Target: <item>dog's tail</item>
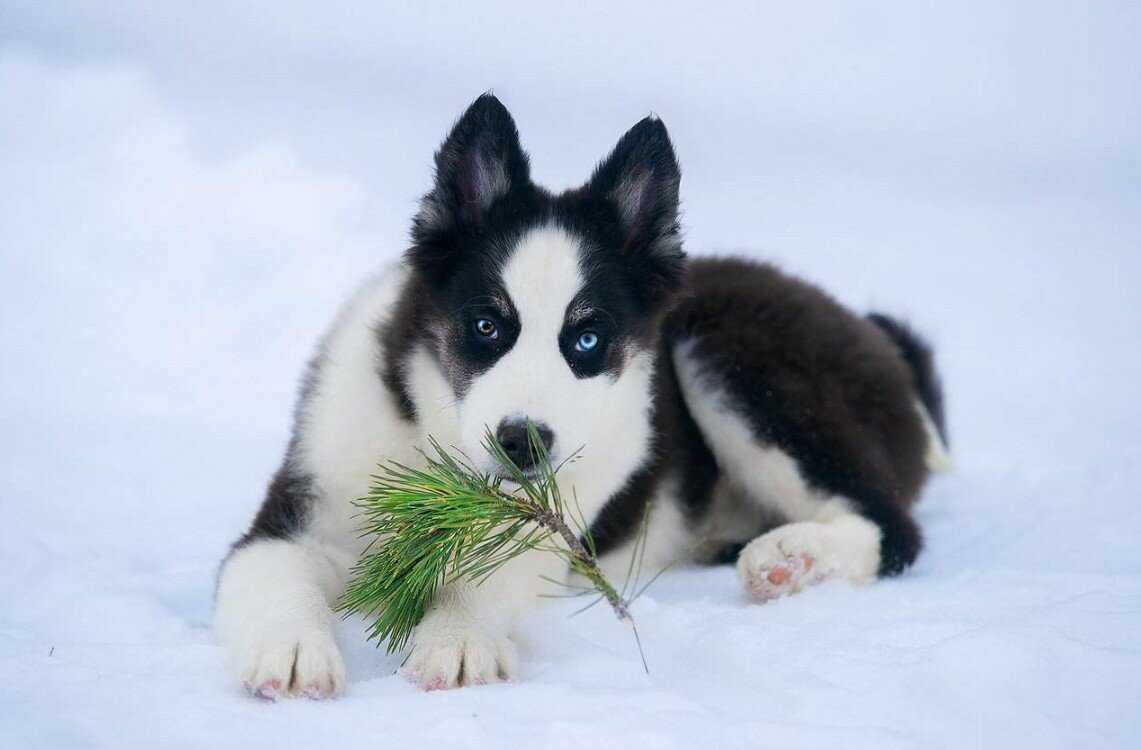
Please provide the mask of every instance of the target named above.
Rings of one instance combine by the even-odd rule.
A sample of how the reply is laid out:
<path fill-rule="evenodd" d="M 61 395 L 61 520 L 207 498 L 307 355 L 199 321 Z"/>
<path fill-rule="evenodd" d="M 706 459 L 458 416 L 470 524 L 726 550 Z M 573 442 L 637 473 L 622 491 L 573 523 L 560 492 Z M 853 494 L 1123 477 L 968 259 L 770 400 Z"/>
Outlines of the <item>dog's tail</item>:
<path fill-rule="evenodd" d="M 949 443 L 944 408 L 943 390 L 934 363 L 932 348 L 907 325 L 886 315 L 873 312 L 867 316 L 896 346 L 912 371 L 919 399 L 920 412 L 929 436 L 926 463 L 931 470 L 944 470 L 950 468 Z"/>

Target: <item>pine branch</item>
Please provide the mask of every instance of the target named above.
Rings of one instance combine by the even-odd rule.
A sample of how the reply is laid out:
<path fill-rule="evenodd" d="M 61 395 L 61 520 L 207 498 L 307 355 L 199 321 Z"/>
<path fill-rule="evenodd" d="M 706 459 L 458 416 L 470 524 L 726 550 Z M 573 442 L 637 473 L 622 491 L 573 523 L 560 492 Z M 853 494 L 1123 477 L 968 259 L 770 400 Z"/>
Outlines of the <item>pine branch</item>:
<path fill-rule="evenodd" d="M 431 455 L 424 453 L 425 469 L 414 469 L 395 462 L 382 465 L 366 497 L 357 502 L 363 522 L 362 535 L 372 537 L 337 608 L 340 612 L 375 616 L 367 637 L 386 642 L 389 653 L 403 649 L 439 587 L 465 579 L 477 585 L 514 557 L 534 548 L 563 556 L 571 570 L 582 575 L 622 621 L 633 625 L 628 602 L 607 579 L 597 564 L 592 536 L 561 496 L 555 476 L 563 464 L 553 467 L 536 429 L 528 425 L 528 441 L 536 467 L 534 474 L 520 471 L 489 432 L 483 444 L 516 489 L 503 489 L 504 478 L 477 471 L 467 459 L 450 454 L 430 437 Z"/>

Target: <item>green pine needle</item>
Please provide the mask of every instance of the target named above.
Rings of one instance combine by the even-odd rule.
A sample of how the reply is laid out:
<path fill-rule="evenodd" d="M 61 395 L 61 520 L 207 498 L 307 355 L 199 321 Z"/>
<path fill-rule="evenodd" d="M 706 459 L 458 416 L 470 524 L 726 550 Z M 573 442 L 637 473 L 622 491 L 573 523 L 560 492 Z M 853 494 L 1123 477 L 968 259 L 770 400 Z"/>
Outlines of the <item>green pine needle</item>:
<path fill-rule="evenodd" d="M 464 578 L 478 584 L 511 559 L 530 549 L 541 549 L 564 557 L 570 569 L 586 578 L 593 588 L 579 588 L 578 594 L 595 592 L 609 603 L 619 618 L 632 624 L 627 601 L 599 570 L 590 532 L 564 501 L 554 477 L 560 467 L 553 467 L 535 427 L 528 425 L 529 444 L 538 469 L 530 475 L 519 470 L 489 432 L 483 444 L 517 488 L 510 493 L 502 488 L 503 479 L 476 470 L 466 458 L 458 458 L 444 450 L 435 439 L 428 438 L 434 455 L 423 454 L 426 466 L 420 470 L 392 462 L 382 465 L 366 497 L 358 501 L 363 535 L 371 539 L 337 608 L 344 613 L 357 613 L 375 617 L 367 637 L 386 643 L 389 653 L 403 649 L 436 591 L 444 585 Z"/>

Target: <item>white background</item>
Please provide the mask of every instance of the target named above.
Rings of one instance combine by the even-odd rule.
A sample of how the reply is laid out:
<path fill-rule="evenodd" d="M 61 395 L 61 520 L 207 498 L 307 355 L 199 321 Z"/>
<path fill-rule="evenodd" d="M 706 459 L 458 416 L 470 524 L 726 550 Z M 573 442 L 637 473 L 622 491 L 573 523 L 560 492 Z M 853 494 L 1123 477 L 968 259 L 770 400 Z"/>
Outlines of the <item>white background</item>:
<path fill-rule="evenodd" d="M 398 746 L 533 746 L 774 747 L 1137 746 L 1141 733 L 1136 694 L 1141 665 L 1139 282 L 1141 278 L 1141 17 L 1135 3 L 1083 2 L 578 4 L 546 9 L 534 3 L 384 4 L 0 2 L 0 685 L 0 746 Z M 208 631 L 215 564 L 249 521 L 286 442 L 293 392 L 309 350 L 338 303 L 367 272 L 403 251 L 416 198 L 428 188 L 432 151 L 468 101 L 491 88 L 514 113 L 539 182 L 558 189 L 580 183 L 626 128 L 652 110 L 667 123 L 682 163 L 685 222 L 690 253 L 737 252 L 775 261 L 820 283 L 857 309 L 882 309 L 911 319 L 936 345 L 948 395 L 956 471 L 933 481 L 919 510 L 929 548 L 909 574 L 858 592 L 836 583 L 764 607 L 746 604 L 729 569 L 668 573 L 635 608 L 652 671 L 642 675 L 627 634 L 600 607 L 570 621 L 558 610 L 530 622 L 524 678 L 519 684 L 423 695 L 391 674 L 397 662 L 364 643 L 358 622 L 343 629 L 352 683 L 340 702 L 267 705 L 244 697 L 227 678 Z"/>

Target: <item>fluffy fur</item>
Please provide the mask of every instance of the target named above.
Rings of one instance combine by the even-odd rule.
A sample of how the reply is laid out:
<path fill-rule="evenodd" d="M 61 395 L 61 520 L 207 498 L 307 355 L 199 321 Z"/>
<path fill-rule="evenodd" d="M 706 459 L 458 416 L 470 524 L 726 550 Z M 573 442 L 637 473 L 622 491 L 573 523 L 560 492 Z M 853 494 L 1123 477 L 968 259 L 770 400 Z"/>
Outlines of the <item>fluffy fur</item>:
<path fill-rule="evenodd" d="M 555 195 L 533 184 L 513 120 L 499 100 L 485 94 L 466 111 L 436 154 L 435 186 L 421 201 L 406 259 L 370 281 L 347 303 L 322 341 L 305 377 L 287 454 L 252 525 L 222 565 L 215 621 L 242 684 L 259 696 L 333 696 L 345 687 L 344 667 L 332 634 L 331 609 L 361 548 L 350 503 L 364 494 L 378 460 L 415 461 L 429 434 L 494 469 L 479 443 L 488 429 L 508 440 L 515 425 L 538 423 L 556 462 L 582 447 L 582 457 L 561 471 L 560 482 L 575 493 L 609 569 L 622 571 L 637 528 L 650 509 L 646 564 L 654 567 L 679 559 L 736 561 L 745 590 L 762 602 L 832 576 L 858 583 L 902 571 L 918 554 L 922 538 L 909 512 L 930 467 L 945 455 L 942 400 L 930 350 L 911 330 L 885 316 L 854 317 L 818 290 L 766 266 L 733 259 L 685 261 L 677 223 L 680 171 L 664 124 L 650 117 L 631 128 L 583 187 Z M 555 556 L 534 551 L 516 559 L 478 588 L 456 583 L 441 590 L 414 634 L 404 674 L 428 690 L 509 679 L 519 670 L 510 628 L 518 615 L 535 604 L 547 578 L 567 575 Z"/>

